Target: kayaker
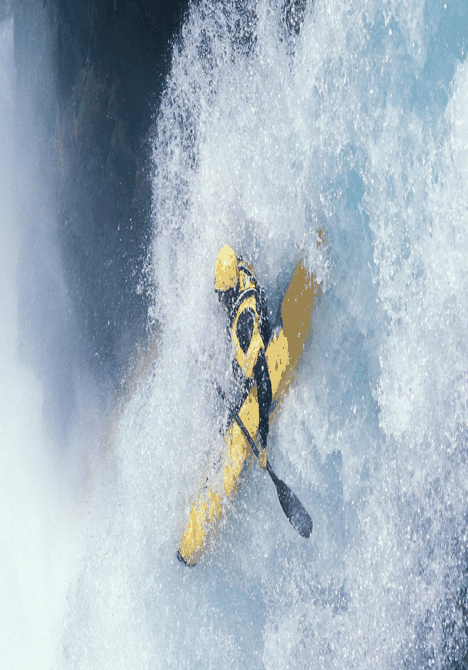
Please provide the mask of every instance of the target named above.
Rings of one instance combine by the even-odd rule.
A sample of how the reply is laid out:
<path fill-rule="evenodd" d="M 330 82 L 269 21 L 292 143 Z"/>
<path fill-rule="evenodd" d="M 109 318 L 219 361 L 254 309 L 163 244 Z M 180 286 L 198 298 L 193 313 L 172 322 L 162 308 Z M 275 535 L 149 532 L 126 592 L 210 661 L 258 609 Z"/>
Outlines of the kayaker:
<path fill-rule="evenodd" d="M 258 287 L 253 270 L 249 265 L 236 255 L 232 248 L 226 245 L 219 251 L 215 265 L 215 289 L 220 301 L 228 312 L 230 325 L 230 333 L 234 348 L 233 370 L 236 382 L 241 390 L 239 399 L 236 405 L 236 412 L 240 408 L 253 387 L 256 386 L 259 409 L 258 445 L 260 449 L 259 465 L 265 468 L 268 455 L 267 444 L 270 408 L 272 400 L 272 388 L 265 353 L 271 334 L 263 291 Z"/>

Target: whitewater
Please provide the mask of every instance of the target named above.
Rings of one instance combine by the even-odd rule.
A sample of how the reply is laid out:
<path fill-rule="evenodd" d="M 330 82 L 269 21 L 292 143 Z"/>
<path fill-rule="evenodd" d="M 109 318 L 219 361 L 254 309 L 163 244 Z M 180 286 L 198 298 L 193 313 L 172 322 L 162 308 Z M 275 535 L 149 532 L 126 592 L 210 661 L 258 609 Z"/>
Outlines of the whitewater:
<path fill-rule="evenodd" d="M 98 395 L 89 370 L 74 371 L 79 408 L 69 420 L 70 449 L 61 457 L 43 416 L 42 386 L 19 357 L 17 285 L 20 239 L 30 228 L 11 224 L 16 205 L 8 167 L 13 158 L 14 74 L 11 18 L 1 24 L 2 260 L 1 310 L 6 326 L 2 333 L 2 508 L 8 512 L 1 524 L 3 615 L 16 646 L 9 648 L 11 667 L 69 668 L 196 668 L 337 669 L 456 668 L 466 655 L 468 341 L 468 188 L 468 10 L 464 2 L 322 1 L 307 5 L 301 24 L 288 25 L 283 2 L 260 0 L 253 2 L 192 3 L 173 49 L 172 64 L 152 136 L 153 237 L 142 288 L 153 295 L 148 321 L 149 343 L 144 359 L 127 373 L 125 388 L 108 412 L 97 412 L 93 398 Z M 190 507 L 211 454 L 218 448 L 225 411 L 213 387 L 232 384 L 226 317 L 213 292 L 213 268 L 218 249 L 227 243 L 253 263 L 274 323 L 283 293 L 296 262 L 303 256 L 323 287 L 312 317 L 312 334 L 296 379 L 269 434 L 271 465 L 299 497 L 315 521 L 311 539 L 300 538 L 282 513 L 272 481 L 255 465 L 249 473 L 212 551 L 192 570 L 177 562 L 176 553 Z M 38 268 L 46 258 L 61 292 L 61 259 L 53 242 L 39 247 Z M 41 652 L 25 659 L 26 620 Z M 317 229 L 322 229 L 326 244 L 317 249 Z M 53 212 L 47 213 L 44 229 L 53 228 Z M 67 335 L 57 324 L 57 339 Z"/>

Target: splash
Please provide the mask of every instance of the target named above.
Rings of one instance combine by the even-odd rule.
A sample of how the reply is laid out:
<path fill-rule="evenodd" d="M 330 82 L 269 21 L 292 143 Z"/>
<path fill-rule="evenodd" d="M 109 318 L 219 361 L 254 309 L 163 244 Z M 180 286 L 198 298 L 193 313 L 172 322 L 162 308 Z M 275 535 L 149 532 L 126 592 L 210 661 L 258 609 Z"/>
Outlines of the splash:
<path fill-rule="evenodd" d="M 463 609 L 460 598 L 466 559 L 466 491 L 467 320 L 465 259 L 467 255 L 466 136 L 467 67 L 463 55 L 468 33 L 461 3 L 450 10 L 436 3 L 318 2 L 306 5 L 299 30 L 288 25 L 284 2 L 193 3 L 173 53 L 172 71 L 158 116 L 154 144 L 152 280 L 156 289 L 152 317 L 160 329 L 156 354 L 117 419 L 114 445 L 96 504 L 87 560 L 68 623 L 64 649 L 67 667 L 421 668 L 451 666 L 465 651 Z M 293 265 L 304 253 L 325 288 L 311 324 L 313 335 L 301 368 L 269 439 L 275 471 L 292 485 L 315 521 L 312 541 L 302 541 L 284 519 L 271 483 L 256 468 L 252 471 L 222 532 L 216 550 L 193 571 L 183 571 L 174 554 L 208 455 L 218 446 L 222 412 L 212 382 L 228 383 L 230 351 L 223 314 L 213 294 L 213 265 L 218 249 L 227 242 L 254 264 L 274 318 Z M 326 245 L 317 251 L 317 228 L 324 230 Z M 458 31 L 461 40 L 451 44 L 449 31 Z"/>
<path fill-rule="evenodd" d="M 14 62 L 14 23 L 11 17 L 0 22 L 0 308 L 2 324 L 0 330 L 0 496 L 2 511 L 0 522 L 0 615 L 2 622 L 0 653 L 3 665 L 13 669 L 58 667 L 61 655 L 61 631 L 66 613 L 67 595 L 76 570 L 76 557 L 79 553 L 80 539 L 76 531 L 82 522 L 84 485 L 87 479 L 88 456 L 96 442 L 97 410 L 90 398 L 96 399 L 95 390 L 85 369 L 80 368 L 74 348 L 60 260 L 54 237 L 53 201 L 41 156 L 42 146 L 28 108 L 19 105 L 20 89 Z M 1 10 L 10 15 L 9 2 Z"/>

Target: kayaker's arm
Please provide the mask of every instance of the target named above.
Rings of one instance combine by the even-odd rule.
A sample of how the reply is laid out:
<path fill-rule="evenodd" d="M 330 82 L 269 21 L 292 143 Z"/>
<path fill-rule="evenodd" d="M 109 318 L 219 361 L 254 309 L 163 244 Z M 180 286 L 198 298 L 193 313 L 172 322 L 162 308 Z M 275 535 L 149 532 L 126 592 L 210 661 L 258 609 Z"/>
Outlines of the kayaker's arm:
<path fill-rule="evenodd" d="M 254 330 L 255 320 L 255 314 L 251 308 L 248 308 L 243 310 L 239 316 L 237 323 L 236 332 L 237 338 L 242 351 L 246 354 L 249 348 Z"/>
<path fill-rule="evenodd" d="M 257 394 L 259 405 L 259 430 L 258 432 L 260 445 L 262 449 L 267 449 L 267 440 L 269 429 L 269 417 L 272 398 L 272 390 L 265 353 L 262 349 L 258 356 L 256 364 L 254 367 L 254 376 L 257 388 Z"/>
<path fill-rule="evenodd" d="M 264 346 L 259 349 L 256 362 L 253 369 L 254 378 L 257 389 L 257 395 L 259 406 L 259 428 L 258 433 L 260 446 L 264 451 L 267 446 L 267 440 L 269 429 L 269 416 L 272 399 L 272 390 L 265 353 Z M 246 353 L 249 348 L 254 330 L 255 322 L 255 313 L 250 309 L 246 309 L 240 315 L 238 321 L 236 331 L 237 338 L 242 349 Z M 263 461 L 266 463 L 266 451 L 264 456 L 259 463 L 264 467 Z"/>

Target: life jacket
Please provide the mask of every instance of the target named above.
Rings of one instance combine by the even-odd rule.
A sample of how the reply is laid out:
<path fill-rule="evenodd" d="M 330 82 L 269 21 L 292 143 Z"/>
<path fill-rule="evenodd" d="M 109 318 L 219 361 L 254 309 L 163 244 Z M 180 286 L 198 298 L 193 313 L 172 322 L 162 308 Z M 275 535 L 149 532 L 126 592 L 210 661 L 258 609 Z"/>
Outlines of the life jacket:
<path fill-rule="evenodd" d="M 265 349 L 267 344 L 262 337 L 262 323 L 266 318 L 263 313 L 264 309 L 264 299 L 257 285 L 252 268 L 246 263 L 239 259 L 238 263 L 239 277 L 239 294 L 230 311 L 230 325 L 231 335 L 234 351 L 234 375 L 239 379 L 241 373 L 248 380 L 253 380 L 253 371 L 260 351 Z M 246 351 L 239 340 L 237 329 L 238 322 L 241 315 L 246 310 L 250 310 L 254 320 L 253 331 Z"/>

